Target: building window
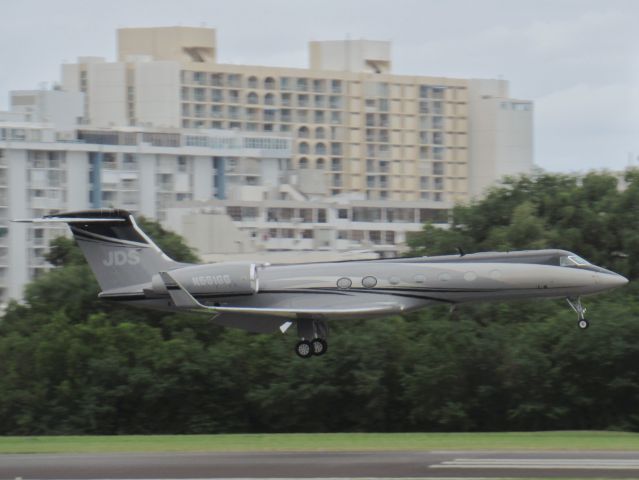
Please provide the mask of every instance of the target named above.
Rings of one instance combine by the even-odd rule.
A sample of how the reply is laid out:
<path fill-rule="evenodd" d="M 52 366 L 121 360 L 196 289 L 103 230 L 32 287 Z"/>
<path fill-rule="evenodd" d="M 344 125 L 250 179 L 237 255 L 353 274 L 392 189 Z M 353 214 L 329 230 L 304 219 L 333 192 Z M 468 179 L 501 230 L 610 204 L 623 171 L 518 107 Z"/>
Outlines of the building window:
<path fill-rule="evenodd" d="M 310 152 L 310 148 L 308 143 L 306 142 L 301 142 L 298 147 L 298 150 L 300 154 L 307 154 Z"/>
<path fill-rule="evenodd" d="M 290 90 L 291 84 L 291 79 L 288 77 L 281 77 L 280 80 L 280 90 Z"/>
<path fill-rule="evenodd" d="M 306 157 L 302 157 L 299 161 L 299 168 L 302 169 L 307 169 L 308 167 L 308 160 Z"/>
<path fill-rule="evenodd" d="M 307 91 L 308 87 L 308 80 L 305 78 L 298 78 L 297 81 L 297 90 L 300 91 Z"/>
<path fill-rule="evenodd" d="M 322 158 L 320 158 L 316 160 L 316 169 L 320 170 L 324 170 L 325 168 L 325 160 Z"/>
<path fill-rule="evenodd" d="M 206 84 L 206 74 L 203 72 L 194 72 L 193 77 L 194 83 L 201 84 Z"/>
<path fill-rule="evenodd" d="M 254 92 L 250 92 L 247 97 L 247 103 L 252 104 L 257 104 L 258 102 L 258 95 Z"/>
<path fill-rule="evenodd" d="M 211 100 L 214 102 L 223 102 L 224 100 L 223 90 L 219 89 L 212 89 L 211 92 Z"/>
<path fill-rule="evenodd" d="M 223 115 L 223 109 L 221 105 L 212 105 L 211 108 L 211 116 L 214 118 L 221 118 Z"/>
<path fill-rule="evenodd" d="M 240 117 L 241 112 L 240 107 L 235 106 L 231 106 L 229 107 L 228 108 L 228 114 L 231 119 L 239 119 Z"/>
<path fill-rule="evenodd" d="M 219 73 L 212 73 L 210 77 L 210 84 L 214 86 L 223 86 L 224 82 L 223 81 L 223 74 Z"/>
<path fill-rule="evenodd" d="M 248 78 L 248 88 L 250 88 L 254 89 L 258 88 L 258 81 L 257 77 L 253 76 L 252 76 Z"/>
<path fill-rule="evenodd" d="M 307 127 L 303 126 L 298 129 L 298 137 L 301 138 L 308 138 L 309 136 L 309 130 Z"/>
<path fill-rule="evenodd" d="M 280 109 L 280 113 L 281 121 L 284 122 L 291 122 L 292 118 L 291 111 L 290 109 Z"/>
<path fill-rule="evenodd" d="M 299 216 L 302 220 L 302 223 L 312 223 L 313 221 L 312 209 L 308 208 L 303 208 L 299 210 Z"/>
<path fill-rule="evenodd" d="M 330 108 L 334 109 L 338 109 L 341 108 L 342 101 L 342 97 L 333 95 L 329 97 L 329 104 Z"/>
<path fill-rule="evenodd" d="M 239 90 L 229 90 L 228 95 L 230 104 L 231 103 L 239 103 Z"/>
<path fill-rule="evenodd" d="M 326 145 L 323 143 L 317 143 L 315 146 L 315 155 L 325 155 L 326 153 Z"/>
<path fill-rule="evenodd" d="M 241 75 L 237 74 L 229 74 L 228 77 L 228 85 L 232 87 L 241 87 Z"/>
<path fill-rule="evenodd" d="M 265 89 L 270 90 L 275 89 L 275 79 L 272 77 L 267 77 L 264 81 L 264 87 Z"/>
<path fill-rule="evenodd" d="M 307 107 L 309 104 L 309 99 L 308 95 L 304 94 L 299 94 L 297 97 L 297 103 L 299 107 Z"/>

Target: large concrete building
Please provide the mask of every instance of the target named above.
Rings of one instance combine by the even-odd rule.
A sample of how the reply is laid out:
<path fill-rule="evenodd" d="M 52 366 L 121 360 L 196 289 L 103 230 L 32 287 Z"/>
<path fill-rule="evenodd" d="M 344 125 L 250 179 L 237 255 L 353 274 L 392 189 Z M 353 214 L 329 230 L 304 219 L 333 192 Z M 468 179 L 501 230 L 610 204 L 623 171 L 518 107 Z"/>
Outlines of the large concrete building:
<path fill-rule="evenodd" d="M 81 128 L 76 131 L 74 141 L 58 139 L 59 133 L 51 125 L 23 122 L 0 122 L 0 303 L 12 298 L 21 298 L 24 285 L 49 267 L 44 256 L 52 239 L 67 232 L 66 226 L 45 224 L 31 225 L 9 223 L 10 219 L 38 217 L 61 211 L 108 207 L 123 208 L 153 219 L 165 220 L 170 206 L 183 201 L 206 201 L 218 196 L 241 196 L 243 188 L 261 188 L 264 192 L 275 191 L 286 197 L 285 185 L 290 171 L 291 142 L 289 138 L 260 133 L 148 129 L 135 127 L 113 128 Z"/>
<path fill-rule="evenodd" d="M 286 199 L 270 198 L 261 201 L 239 200 L 211 200 L 207 202 L 183 202 L 168 209 L 165 224 L 168 228 L 182 233 L 188 243 L 204 258 L 215 259 L 243 257 L 273 262 L 275 252 L 297 252 L 297 260 L 291 255 L 287 260 L 307 262 L 311 251 L 337 254 L 334 258 L 343 258 L 348 253 L 365 251 L 383 257 L 397 257 L 408 250 L 407 240 L 411 232 L 421 231 L 425 222 L 437 224 L 445 228 L 448 224 L 448 209 L 435 202 L 400 202 L 346 199 L 337 197 L 327 198 L 312 202 L 303 201 L 290 197 Z"/>
<path fill-rule="evenodd" d="M 309 69 L 225 64 L 218 63 L 215 29 L 186 27 L 160 27 L 156 28 L 125 28 L 118 31 L 118 60 L 113 62 L 97 57 L 80 57 L 77 63 L 62 65 L 62 89 L 85 94 L 84 122 L 95 126 L 122 125 L 150 125 L 166 127 L 229 129 L 286 134 L 294 137 L 293 169 L 313 171 L 301 189 L 305 193 L 329 196 L 357 192 L 372 200 L 453 202 L 468 200 L 505 174 L 529 172 L 532 167 L 532 105 L 530 101 L 510 99 L 507 81 L 399 75 L 391 72 L 390 42 L 359 40 L 311 42 L 309 46 L 310 65 Z"/>

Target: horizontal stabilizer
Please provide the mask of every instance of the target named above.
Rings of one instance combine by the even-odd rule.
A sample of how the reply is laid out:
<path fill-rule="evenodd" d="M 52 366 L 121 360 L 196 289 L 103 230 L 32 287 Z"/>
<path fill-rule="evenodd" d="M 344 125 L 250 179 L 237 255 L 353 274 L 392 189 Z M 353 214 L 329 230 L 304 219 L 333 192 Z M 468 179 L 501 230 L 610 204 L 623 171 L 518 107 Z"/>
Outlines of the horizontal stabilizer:
<path fill-rule="evenodd" d="M 127 220 L 123 218 L 94 218 L 86 217 L 88 218 L 68 217 L 41 217 L 43 218 L 23 219 L 15 219 L 10 221 L 17 223 L 83 223 L 106 222 L 110 223 L 117 222 L 126 222 Z"/>

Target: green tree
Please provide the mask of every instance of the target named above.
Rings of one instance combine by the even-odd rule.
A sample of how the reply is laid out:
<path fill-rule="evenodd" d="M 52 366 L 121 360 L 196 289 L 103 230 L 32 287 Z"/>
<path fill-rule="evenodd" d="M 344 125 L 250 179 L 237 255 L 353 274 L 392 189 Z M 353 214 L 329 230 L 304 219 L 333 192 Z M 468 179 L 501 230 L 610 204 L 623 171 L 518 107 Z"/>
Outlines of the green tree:
<path fill-rule="evenodd" d="M 635 283 L 611 293 L 586 299 L 593 327 L 585 332 L 575 328 L 575 315 L 562 301 L 462 305 L 451 315 L 447 306 L 436 305 L 423 311 L 382 319 L 331 323 L 330 352 L 325 356 L 302 361 L 292 354 L 293 335 L 258 335 L 214 326 L 206 315 L 169 314 L 123 307 L 96 299 L 99 288 L 73 241 L 63 238 L 53 242 L 48 260 L 59 267 L 43 274 L 28 286 L 23 304 L 11 303 L 0 321 L 0 431 L 6 434 L 279 432 L 284 431 L 357 431 L 585 429 L 639 429 L 639 288 Z M 583 177 L 543 174 L 533 177 L 510 178 L 480 201 L 455 207 L 448 231 L 428 225 L 411 240 L 414 254 L 452 254 L 458 246 L 467 252 L 533 248 L 565 248 L 637 280 L 639 276 L 639 172 L 630 171 L 621 189 L 616 177 L 603 173 Z M 178 237 L 142 220 L 142 227 L 170 256 L 179 261 L 195 261 L 194 256 Z"/>

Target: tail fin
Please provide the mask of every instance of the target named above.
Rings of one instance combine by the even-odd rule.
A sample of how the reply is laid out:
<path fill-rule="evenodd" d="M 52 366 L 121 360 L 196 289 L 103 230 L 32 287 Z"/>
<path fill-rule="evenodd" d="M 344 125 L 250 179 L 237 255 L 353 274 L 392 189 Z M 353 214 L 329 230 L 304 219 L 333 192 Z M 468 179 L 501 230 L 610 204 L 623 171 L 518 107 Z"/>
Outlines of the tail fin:
<path fill-rule="evenodd" d="M 29 222 L 64 222 L 68 224 L 77 242 L 88 262 L 100 286 L 103 291 L 121 288 L 150 282 L 153 275 L 161 271 L 170 270 L 182 265 L 169 258 L 137 225 L 132 215 L 124 210 L 101 209 L 61 213 L 47 216 L 40 219 L 25 220 Z"/>

